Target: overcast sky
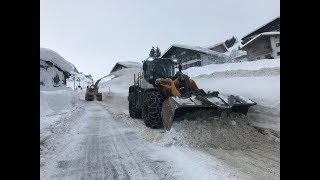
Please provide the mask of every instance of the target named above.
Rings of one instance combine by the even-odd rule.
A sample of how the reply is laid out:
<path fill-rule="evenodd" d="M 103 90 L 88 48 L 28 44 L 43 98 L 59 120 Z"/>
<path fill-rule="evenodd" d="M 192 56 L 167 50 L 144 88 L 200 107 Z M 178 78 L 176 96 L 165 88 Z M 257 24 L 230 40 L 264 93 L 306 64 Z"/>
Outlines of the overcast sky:
<path fill-rule="evenodd" d="M 75 65 L 79 71 L 87 74 L 91 74 L 95 80 L 103 76 L 108 74 L 117 61 L 135 61 L 140 62 L 147 57 L 152 46 L 159 46 L 162 53 L 173 44 L 182 44 L 196 46 L 206 47 L 225 40 L 233 36 L 240 38 L 280 15 L 280 0 L 167 0 L 40 0 L 40 47 L 45 47 L 54 50 L 62 56 L 68 61 Z"/>

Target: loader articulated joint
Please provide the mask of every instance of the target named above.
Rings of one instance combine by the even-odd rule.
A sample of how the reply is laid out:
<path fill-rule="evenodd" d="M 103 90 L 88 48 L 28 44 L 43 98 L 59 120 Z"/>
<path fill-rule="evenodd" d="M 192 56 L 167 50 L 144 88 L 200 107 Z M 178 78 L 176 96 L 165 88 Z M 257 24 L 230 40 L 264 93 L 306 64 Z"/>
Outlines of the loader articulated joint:
<path fill-rule="evenodd" d="M 181 74 L 179 81 L 180 79 L 180 87 L 181 97 L 189 97 L 187 98 L 191 97 L 191 91 L 190 80 L 188 76 L 184 74 Z"/>

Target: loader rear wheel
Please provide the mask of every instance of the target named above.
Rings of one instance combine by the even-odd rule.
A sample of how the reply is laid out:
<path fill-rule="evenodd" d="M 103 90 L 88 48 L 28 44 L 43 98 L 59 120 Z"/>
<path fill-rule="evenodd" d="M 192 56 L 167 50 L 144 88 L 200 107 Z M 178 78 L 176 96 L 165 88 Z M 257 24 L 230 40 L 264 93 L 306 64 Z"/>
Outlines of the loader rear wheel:
<path fill-rule="evenodd" d="M 161 116 L 162 106 L 164 99 L 163 95 L 160 92 L 156 91 L 145 92 L 145 101 L 143 109 L 143 119 L 145 123 L 146 126 L 152 128 L 159 128 L 163 127 L 162 118 Z"/>
<path fill-rule="evenodd" d="M 142 111 L 141 109 L 137 109 L 136 106 L 135 98 L 133 97 L 137 94 L 135 92 L 131 92 L 130 94 L 129 92 L 129 98 L 128 96 L 129 102 L 129 114 L 131 118 L 135 118 L 140 119 L 142 118 Z"/>
<path fill-rule="evenodd" d="M 142 112 L 141 110 L 136 108 L 136 106 L 133 102 L 129 102 L 129 114 L 131 118 L 141 119 L 142 117 Z"/>

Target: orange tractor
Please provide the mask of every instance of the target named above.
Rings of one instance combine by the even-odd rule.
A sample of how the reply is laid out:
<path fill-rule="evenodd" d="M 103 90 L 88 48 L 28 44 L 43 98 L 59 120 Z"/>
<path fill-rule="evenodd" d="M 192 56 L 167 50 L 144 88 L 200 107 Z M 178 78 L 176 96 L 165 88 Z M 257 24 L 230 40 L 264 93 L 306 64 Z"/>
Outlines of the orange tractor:
<path fill-rule="evenodd" d="M 99 88 L 97 84 L 100 82 L 98 80 L 94 85 L 88 86 L 86 91 L 85 98 L 86 101 L 93 101 L 95 98 L 95 96 L 98 101 L 102 101 L 102 93 L 99 93 L 98 90 Z"/>

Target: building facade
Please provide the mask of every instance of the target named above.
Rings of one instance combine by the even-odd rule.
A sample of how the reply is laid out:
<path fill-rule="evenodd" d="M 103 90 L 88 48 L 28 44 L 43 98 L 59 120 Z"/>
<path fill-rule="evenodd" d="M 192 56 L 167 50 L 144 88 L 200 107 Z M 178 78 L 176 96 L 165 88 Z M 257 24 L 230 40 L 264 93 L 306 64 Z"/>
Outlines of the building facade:
<path fill-rule="evenodd" d="M 222 53 L 228 52 L 228 48 L 226 46 L 224 42 L 220 43 L 219 43 L 215 45 L 208 47 L 210 50 Z"/>
<path fill-rule="evenodd" d="M 267 59 L 280 58 L 280 17 L 278 17 L 248 34 L 241 39 L 243 41 L 240 43 L 244 45 L 239 49 L 246 51 L 248 60 L 250 61 L 262 59 Z"/>
<path fill-rule="evenodd" d="M 250 41 L 252 39 L 256 36 L 262 33 L 266 32 L 270 32 L 279 31 L 280 33 L 280 17 L 278 17 L 269 22 L 256 29 L 243 37 L 241 40 L 242 40 L 241 44 L 243 45 Z"/>
<path fill-rule="evenodd" d="M 245 50 L 247 53 L 248 60 L 250 61 L 262 59 L 269 59 L 280 58 L 280 32 L 269 32 L 267 33 L 262 33 L 254 38 L 248 42 L 242 47 L 241 46 L 241 50 Z"/>
<path fill-rule="evenodd" d="M 162 54 L 161 58 L 176 58 L 181 65 L 182 65 L 182 69 L 186 69 L 190 67 L 201 66 L 216 63 L 214 64 L 218 64 L 225 63 L 228 57 L 224 55 L 221 53 L 210 50 L 206 48 L 182 45 L 175 44 L 171 46 Z"/>

